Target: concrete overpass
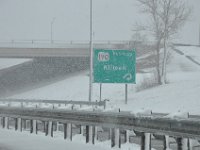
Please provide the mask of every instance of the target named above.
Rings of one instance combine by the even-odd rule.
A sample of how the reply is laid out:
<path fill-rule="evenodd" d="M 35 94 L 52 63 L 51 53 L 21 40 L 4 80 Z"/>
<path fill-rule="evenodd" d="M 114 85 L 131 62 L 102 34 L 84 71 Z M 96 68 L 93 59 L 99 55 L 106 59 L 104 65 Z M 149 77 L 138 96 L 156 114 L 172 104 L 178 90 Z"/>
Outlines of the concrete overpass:
<path fill-rule="evenodd" d="M 30 40 L 22 41 L 16 41 L 12 40 L 10 41 L 0 41 L 0 58 L 24 58 L 45 57 L 88 57 L 90 53 L 89 48 L 89 42 L 87 41 L 72 41 L 68 42 L 60 41 L 55 41 L 52 43 L 49 41 Z M 133 41 L 95 41 L 94 44 L 94 48 L 103 49 L 129 49 L 132 42 Z"/>

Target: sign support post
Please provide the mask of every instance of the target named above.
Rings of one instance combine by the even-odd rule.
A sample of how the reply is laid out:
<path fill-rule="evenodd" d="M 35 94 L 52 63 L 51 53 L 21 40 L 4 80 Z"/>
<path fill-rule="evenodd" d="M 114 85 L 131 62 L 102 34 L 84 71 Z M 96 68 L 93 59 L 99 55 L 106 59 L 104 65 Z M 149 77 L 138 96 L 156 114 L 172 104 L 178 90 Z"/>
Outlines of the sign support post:
<path fill-rule="evenodd" d="M 100 102 L 102 99 L 102 83 L 100 83 Z"/>
<path fill-rule="evenodd" d="M 125 84 L 125 104 L 127 104 L 128 100 L 128 84 Z"/>
<path fill-rule="evenodd" d="M 93 22 L 92 17 L 93 19 L 92 10 L 92 0 L 90 0 L 90 70 L 89 85 L 89 102 L 93 101 L 92 100 L 92 90 L 93 76 L 93 32 L 92 34 L 93 30 Z"/>
<path fill-rule="evenodd" d="M 136 65 L 136 61 L 135 56 L 136 58 L 135 51 L 133 50 L 122 50 L 124 49 L 116 50 L 96 49 L 94 50 L 93 71 L 93 82 L 101 84 L 100 85 L 100 100 L 101 102 L 102 94 L 102 83 L 121 83 L 125 84 L 125 104 L 129 103 L 128 102 L 128 84 L 136 82 L 135 77 L 136 79 L 136 71 L 135 67 Z"/>

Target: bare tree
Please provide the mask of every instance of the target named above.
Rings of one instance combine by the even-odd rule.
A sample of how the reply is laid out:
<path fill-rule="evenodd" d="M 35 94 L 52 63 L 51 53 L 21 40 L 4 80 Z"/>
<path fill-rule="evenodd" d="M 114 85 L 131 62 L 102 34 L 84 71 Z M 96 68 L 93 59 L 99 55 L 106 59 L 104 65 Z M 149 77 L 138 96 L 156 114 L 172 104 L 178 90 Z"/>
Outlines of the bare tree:
<path fill-rule="evenodd" d="M 143 13 L 145 13 L 149 15 L 150 20 L 150 24 L 146 26 L 143 26 L 144 30 L 149 31 L 150 31 L 155 39 L 156 43 L 156 67 L 158 79 L 158 83 L 161 84 L 165 84 L 166 82 L 166 69 L 167 57 L 169 52 L 169 48 L 171 44 L 171 42 L 175 34 L 177 33 L 181 26 L 183 26 L 186 21 L 191 13 L 191 9 L 187 6 L 185 1 L 183 0 L 136 0 L 143 6 L 142 9 Z M 161 49 L 163 46 L 163 52 L 161 58 Z"/>

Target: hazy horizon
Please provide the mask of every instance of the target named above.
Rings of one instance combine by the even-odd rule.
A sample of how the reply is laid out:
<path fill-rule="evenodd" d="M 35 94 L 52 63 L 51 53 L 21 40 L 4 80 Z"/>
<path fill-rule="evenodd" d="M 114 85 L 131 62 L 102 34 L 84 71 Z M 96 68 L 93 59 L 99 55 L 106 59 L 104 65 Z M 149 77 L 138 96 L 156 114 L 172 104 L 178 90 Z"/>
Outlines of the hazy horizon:
<path fill-rule="evenodd" d="M 89 7 L 90 1 L 88 0 L 26 0 L 0 0 L 0 40 L 10 40 L 14 39 L 21 40 L 30 40 L 34 39 L 43 40 L 50 40 L 51 34 L 51 23 L 54 17 L 56 19 L 53 23 L 53 40 L 63 40 L 68 41 L 75 40 L 89 40 Z M 135 4 L 136 0 L 93 0 L 93 20 L 94 36 L 94 40 L 130 40 L 133 33 L 132 30 L 135 22 L 145 22 L 145 17 L 139 12 L 138 5 Z M 200 1 L 196 0 L 190 0 L 189 3 L 193 7 L 194 11 L 186 25 L 183 28 L 178 36 L 179 40 L 178 41 L 185 43 L 198 44 L 199 39 L 199 32 L 200 16 L 199 18 L 200 10 Z"/>

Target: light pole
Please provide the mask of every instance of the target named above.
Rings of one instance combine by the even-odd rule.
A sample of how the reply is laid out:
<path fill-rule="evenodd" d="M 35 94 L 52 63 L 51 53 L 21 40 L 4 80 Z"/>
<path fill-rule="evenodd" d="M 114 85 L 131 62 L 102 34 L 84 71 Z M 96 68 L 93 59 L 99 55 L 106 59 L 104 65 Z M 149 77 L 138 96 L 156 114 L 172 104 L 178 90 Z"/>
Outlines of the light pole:
<path fill-rule="evenodd" d="M 53 43 L 53 23 L 54 23 L 56 18 L 54 17 L 51 22 L 51 43 Z"/>
<path fill-rule="evenodd" d="M 200 45 L 200 22 L 199 24 L 199 47 Z"/>
<path fill-rule="evenodd" d="M 93 16 L 92 11 L 92 0 L 90 0 L 90 75 L 89 79 L 90 77 L 89 82 L 89 102 L 93 101 L 92 100 L 92 90 L 93 76 L 93 24 L 92 20 Z"/>

